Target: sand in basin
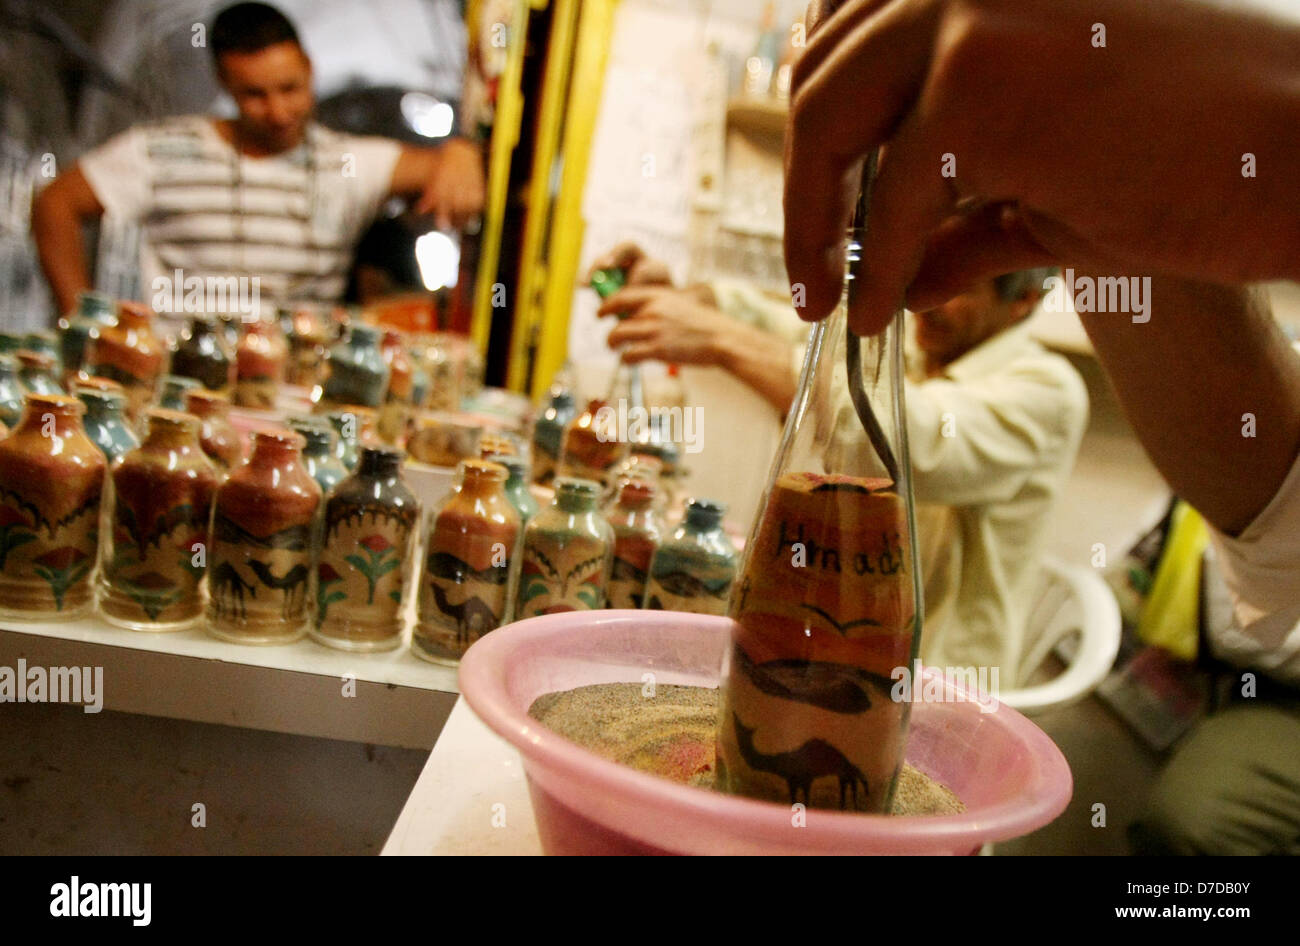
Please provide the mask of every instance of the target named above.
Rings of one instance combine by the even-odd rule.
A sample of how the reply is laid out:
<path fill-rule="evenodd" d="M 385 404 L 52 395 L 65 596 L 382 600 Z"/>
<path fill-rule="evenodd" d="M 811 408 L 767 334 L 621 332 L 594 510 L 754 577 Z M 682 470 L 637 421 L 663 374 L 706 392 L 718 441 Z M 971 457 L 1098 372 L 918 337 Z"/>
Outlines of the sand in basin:
<path fill-rule="evenodd" d="M 719 690 L 693 686 L 657 685 L 652 690 L 634 682 L 595 685 L 547 694 L 534 700 L 528 714 L 562 736 L 606 758 L 657 775 L 703 788 L 714 788 L 715 740 Z M 966 809 L 949 789 L 904 763 L 890 813 L 894 815 L 938 815 L 960 813 Z"/>

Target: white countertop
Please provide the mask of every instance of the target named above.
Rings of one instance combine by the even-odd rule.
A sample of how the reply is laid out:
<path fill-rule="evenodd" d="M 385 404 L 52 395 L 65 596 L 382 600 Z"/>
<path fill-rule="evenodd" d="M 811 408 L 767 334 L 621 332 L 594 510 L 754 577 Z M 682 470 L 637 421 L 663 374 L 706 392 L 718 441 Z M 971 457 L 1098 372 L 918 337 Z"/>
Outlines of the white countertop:
<path fill-rule="evenodd" d="M 541 849 L 521 760 L 517 751 L 483 724 L 462 698 L 457 701 L 438 740 L 381 853 L 387 855 L 540 855 Z"/>

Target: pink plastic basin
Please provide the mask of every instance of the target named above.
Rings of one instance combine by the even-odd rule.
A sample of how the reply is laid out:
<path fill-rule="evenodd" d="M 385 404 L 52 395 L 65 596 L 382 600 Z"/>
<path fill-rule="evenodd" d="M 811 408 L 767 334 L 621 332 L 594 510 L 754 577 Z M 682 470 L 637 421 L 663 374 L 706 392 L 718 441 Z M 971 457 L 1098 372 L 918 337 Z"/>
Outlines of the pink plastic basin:
<path fill-rule="evenodd" d="M 949 787 L 967 807 L 965 814 L 908 818 L 808 810 L 800 827 L 789 806 L 713 793 L 640 772 L 602 758 L 551 732 L 526 714 L 531 703 L 542 694 L 598 683 L 643 682 L 643 674 L 653 673 L 656 685 L 680 684 L 716 687 L 731 628 L 730 619 L 669 612 L 611 610 L 555 614 L 521 621 L 488 634 L 472 646 L 460 664 L 460 688 L 473 711 L 522 754 L 542 846 L 548 854 L 970 854 L 987 842 L 1018 837 L 1048 823 L 1063 811 L 1072 795 L 1072 777 L 1063 755 L 1042 731 L 1018 712 L 985 699 L 983 708 L 950 681 L 943 681 L 946 702 L 915 702 L 905 758 L 915 767 Z"/>

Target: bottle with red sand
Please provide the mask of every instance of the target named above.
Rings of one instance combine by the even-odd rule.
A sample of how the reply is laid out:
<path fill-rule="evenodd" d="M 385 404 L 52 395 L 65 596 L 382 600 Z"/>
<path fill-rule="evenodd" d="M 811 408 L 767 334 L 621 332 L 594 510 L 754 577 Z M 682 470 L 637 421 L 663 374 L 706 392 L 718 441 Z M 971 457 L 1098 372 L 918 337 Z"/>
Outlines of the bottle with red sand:
<path fill-rule="evenodd" d="M 920 635 L 921 612 L 908 455 L 902 408 L 901 313 L 881 335 L 863 340 L 848 333 L 843 305 L 812 334 L 800 385 L 761 509 L 747 543 L 730 613 L 736 622 L 724 672 L 718 735 L 719 786 L 728 791 L 788 804 L 869 812 L 887 811 L 902 762 L 910 704 L 894 698 L 894 669 L 910 667 Z M 860 389 L 852 397 L 849 371 Z"/>

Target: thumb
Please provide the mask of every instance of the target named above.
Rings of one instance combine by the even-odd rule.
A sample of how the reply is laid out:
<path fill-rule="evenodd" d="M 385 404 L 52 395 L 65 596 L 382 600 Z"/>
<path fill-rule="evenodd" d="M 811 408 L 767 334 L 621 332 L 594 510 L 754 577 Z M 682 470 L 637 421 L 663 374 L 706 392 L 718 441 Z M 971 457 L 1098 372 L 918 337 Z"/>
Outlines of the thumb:
<path fill-rule="evenodd" d="M 921 264 L 928 235 L 947 218 L 955 198 L 943 174 L 943 149 L 933 144 L 915 121 L 909 121 L 890 143 L 881 149 L 877 175 L 870 197 L 866 233 L 862 241 L 862 260 L 848 315 L 849 326 L 858 335 L 873 335 L 883 330 L 903 303 L 905 291 Z"/>
<path fill-rule="evenodd" d="M 1022 269 L 1053 265 L 1059 260 L 1042 247 L 1029 230 L 1023 215 L 1014 204 L 990 203 L 950 217 L 936 229 L 927 242 L 921 263 L 907 293 L 907 306 L 915 311 L 924 311 L 941 304 L 979 281 Z"/>

